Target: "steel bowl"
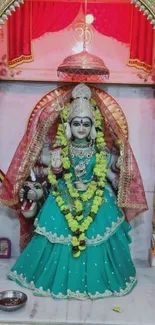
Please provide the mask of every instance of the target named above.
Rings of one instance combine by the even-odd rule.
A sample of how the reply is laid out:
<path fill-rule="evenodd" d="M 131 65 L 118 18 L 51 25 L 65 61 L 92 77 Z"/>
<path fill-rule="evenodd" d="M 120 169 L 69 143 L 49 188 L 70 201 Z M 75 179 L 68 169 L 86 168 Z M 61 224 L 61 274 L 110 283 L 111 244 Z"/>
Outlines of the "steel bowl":
<path fill-rule="evenodd" d="M 24 306 L 27 300 L 27 295 L 21 291 L 9 290 L 7 291 L 0 292 L 0 309 L 6 311 L 14 311 Z"/>

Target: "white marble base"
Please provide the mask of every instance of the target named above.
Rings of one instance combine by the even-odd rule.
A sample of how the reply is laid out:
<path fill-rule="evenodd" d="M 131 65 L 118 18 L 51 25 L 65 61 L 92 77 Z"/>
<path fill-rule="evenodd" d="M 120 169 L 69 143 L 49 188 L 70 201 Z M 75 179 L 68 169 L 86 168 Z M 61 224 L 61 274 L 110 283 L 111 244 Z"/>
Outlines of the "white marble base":
<path fill-rule="evenodd" d="M 109 298 L 92 301 L 89 300 L 85 301 L 78 301 L 74 300 L 70 301 L 65 300 L 57 301 L 47 297 L 37 297 L 33 296 L 31 291 L 20 287 L 15 283 L 7 279 L 6 275 L 14 262 L 14 260 L 4 260 L 0 259 L 0 291 L 12 289 L 16 289 L 21 290 L 27 294 L 28 300 L 24 308 L 13 312 L 8 312 L 0 311 L 0 325 L 4 323 L 25 324 L 55 324 L 76 324 L 81 325 L 85 324 L 104 325 L 155 325 L 155 268 L 150 268 L 145 261 L 136 261 L 137 266 L 138 284 L 131 294 L 121 298 Z M 117 305 L 122 307 L 123 311 L 120 313 L 113 311 L 113 307 Z"/>

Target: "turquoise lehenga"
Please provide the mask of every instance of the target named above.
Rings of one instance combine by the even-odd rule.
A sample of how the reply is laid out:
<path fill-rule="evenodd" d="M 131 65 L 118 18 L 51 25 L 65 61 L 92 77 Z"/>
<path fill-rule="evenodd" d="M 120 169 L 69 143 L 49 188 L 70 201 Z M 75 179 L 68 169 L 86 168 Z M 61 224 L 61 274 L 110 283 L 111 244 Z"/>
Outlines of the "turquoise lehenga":
<path fill-rule="evenodd" d="M 116 197 L 108 180 L 104 190 L 103 202 L 93 222 L 89 227 L 86 233 L 86 239 L 87 247 L 81 254 L 79 258 L 73 258 L 71 248 L 71 234 L 67 223 L 56 202 L 54 197 L 50 193 L 47 199 L 35 220 L 35 233 L 32 239 L 20 256 L 10 272 L 8 277 L 26 288 L 32 289 L 34 294 L 40 296 L 49 296 L 60 299 L 68 298 L 83 299 L 91 299 L 102 298 L 112 296 L 122 296 L 129 293 L 136 284 L 136 272 L 130 254 L 129 245 L 131 241 L 129 234 L 131 227 L 125 220 L 123 211 L 117 206 Z M 91 158 L 86 168 L 86 173 L 82 178 L 84 183 L 90 181 L 92 176 L 92 172 L 95 162 L 95 153 Z M 64 199 L 67 203 L 71 199 L 62 177 L 59 181 L 59 188 Z M 83 209 L 85 218 L 88 214 L 92 203 L 92 199 L 84 203 Z"/>

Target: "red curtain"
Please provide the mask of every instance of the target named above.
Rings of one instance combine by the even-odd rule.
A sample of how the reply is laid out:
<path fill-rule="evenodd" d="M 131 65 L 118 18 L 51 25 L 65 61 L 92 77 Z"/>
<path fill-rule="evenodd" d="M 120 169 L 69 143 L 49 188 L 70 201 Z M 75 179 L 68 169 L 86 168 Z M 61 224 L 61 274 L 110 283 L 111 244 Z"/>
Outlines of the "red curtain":
<path fill-rule="evenodd" d="M 88 3 L 88 8 L 87 12 L 88 14 L 92 14 L 94 16 L 94 20 L 93 24 L 92 24 L 97 31 L 104 35 L 112 37 L 124 43 L 129 43 L 130 41 L 131 9 L 131 4 L 129 3 L 90 3 L 89 5 Z"/>
<path fill-rule="evenodd" d="M 29 2 L 24 2 L 26 3 L 15 10 L 9 18 L 8 23 L 8 41 L 9 53 L 8 62 L 10 67 L 13 67 L 24 62 L 29 62 L 33 60 L 31 49 L 31 27 L 30 17 L 31 3 Z"/>
<path fill-rule="evenodd" d="M 130 57 L 128 63 L 129 66 L 132 66 L 137 68 L 142 69 L 147 72 L 149 72 L 152 70 L 152 66 L 153 44 L 153 25 L 151 25 L 149 19 L 148 21 L 147 16 L 144 16 L 142 11 L 141 13 L 138 8 L 133 4 L 132 7 L 132 20 L 131 29 L 130 50 Z"/>
<path fill-rule="evenodd" d="M 69 25 L 70 25 L 77 15 L 79 11 L 80 7 L 80 3 L 72 2 L 74 3 L 64 2 L 43 2 L 45 1 L 38 2 L 36 1 L 32 3 L 32 39 L 34 39 L 38 38 L 42 35 L 47 32 L 54 32 L 59 31 L 65 28 Z"/>
<path fill-rule="evenodd" d="M 70 25 L 77 15 L 79 11 L 81 4 L 74 2 L 59 2 L 35 1 L 25 1 L 24 5 L 19 8 L 17 8 L 15 12 L 13 12 L 11 17 L 9 17 L 8 26 L 8 41 L 9 53 L 8 62 L 10 67 L 13 67 L 24 62 L 28 62 L 32 60 L 31 44 L 31 40 L 39 37 L 47 32 L 55 32 L 63 29 Z"/>
<path fill-rule="evenodd" d="M 98 3 L 94 4 L 88 4 L 88 14 L 92 14 L 95 18 L 93 24 L 94 28 L 99 32 L 104 35 L 112 37 L 124 43 L 130 43 L 130 52 L 129 59 L 127 64 L 143 70 L 149 73 L 152 69 L 153 43 L 153 26 L 147 18 L 134 4 L 126 3 Z"/>
<path fill-rule="evenodd" d="M 41 1 L 32 1 L 27 1 L 13 12 L 11 17 L 9 17 L 8 25 L 9 57 L 9 66 L 12 67 L 22 63 L 23 62 L 28 62 L 32 60 L 31 43 L 32 39 L 38 38 L 47 32 L 54 32 L 59 31 L 67 27 L 76 17 L 80 9 L 81 3 L 79 2 L 63 2 Z M 153 26 L 147 18 L 139 9 L 129 3 L 88 3 L 87 13 L 93 15 L 95 19 L 94 20 L 93 25 L 96 30 L 102 34 L 112 37 L 124 43 L 130 43 L 130 57 L 128 63 L 129 66 L 134 66 L 150 73 L 152 66 L 153 36 Z"/>

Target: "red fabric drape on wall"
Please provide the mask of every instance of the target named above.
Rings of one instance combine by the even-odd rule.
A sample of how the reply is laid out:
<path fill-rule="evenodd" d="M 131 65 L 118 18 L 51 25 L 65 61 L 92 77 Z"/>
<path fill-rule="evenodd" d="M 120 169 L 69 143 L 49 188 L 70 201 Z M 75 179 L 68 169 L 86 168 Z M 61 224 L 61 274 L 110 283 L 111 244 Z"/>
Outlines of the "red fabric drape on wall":
<path fill-rule="evenodd" d="M 38 38 L 47 32 L 54 32 L 59 31 L 65 28 L 69 25 L 70 25 L 77 15 L 79 11 L 80 7 L 80 3 L 56 2 L 46 2 L 42 1 L 40 2 L 34 1 L 36 2 L 32 2 L 32 39 L 34 39 Z"/>
<path fill-rule="evenodd" d="M 39 37 L 47 32 L 54 32 L 59 31 L 67 27 L 76 17 L 80 9 L 81 3 L 72 2 L 33 1 L 25 1 L 25 4 L 15 10 L 9 18 L 8 26 L 9 56 L 8 60 L 10 68 L 24 62 L 28 62 L 32 60 L 31 45 L 31 40 Z M 112 37 L 124 43 L 130 43 L 130 57 L 128 63 L 129 66 L 134 66 L 150 73 L 152 66 L 153 38 L 153 25 L 151 25 L 149 20 L 135 6 L 127 3 L 88 3 L 88 8 L 87 13 L 93 15 L 95 19 L 93 23 L 92 23 L 95 29 L 102 34 Z"/>
<path fill-rule="evenodd" d="M 88 3 L 88 8 L 87 12 L 88 14 L 92 14 L 94 17 L 94 21 L 92 24 L 97 31 L 104 35 L 112 37 L 124 43 L 129 43 L 130 41 L 130 36 L 131 14 L 131 4 L 129 3 L 94 3 L 96 4 L 91 3 L 89 5 Z"/>
<path fill-rule="evenodd" d="M 8 45 L 9 49 L 8 58 L 9 67 L 13 67 L 24 62 L 28 62 L 32 60 L 31 43 L 32 39 L 38 38 L 47 32 L 54 32 L 59 31 L 65 28 L 70 25 L 77 15 L 79 11 L 81 4 L 75 2 L 71 3 L 67 2 L 55 2 L 37 1 L 33 2 L 33 1 L 25 1 L 24 5 L 23 5 L 14 12 L 13 12 L 11 17 L 9 17 L 8 26 Z"/>
<path fill-rule="evenodd" d="M 31 3 L 29 2 L 24 2 L 26 3 L 15 10 L 9 18 L 8 23 L 8 48 L 9 46 L 8 60 L 9 66 L 12 67 L 22 63 L 23 62 L 29 62 L 33 60 L 31 49 L 31 27 L 30 17 Z"/>
<path fill-rule="evenodd" d="M 141 11 L 140 13 L 139 8 L 137 8 L 133 3 L 132 8 L 132 17 L 130 47 L 130 57 L 128 63 L 129 66 L 138 67 L 136 68 L 142 69 L 147 72 L 150 72 L 152 69 L 152 65 L 153 43 L 153 25 L 151 25 L 149 20 L 148 20 L 146 15 L 145 17 Z"/>

